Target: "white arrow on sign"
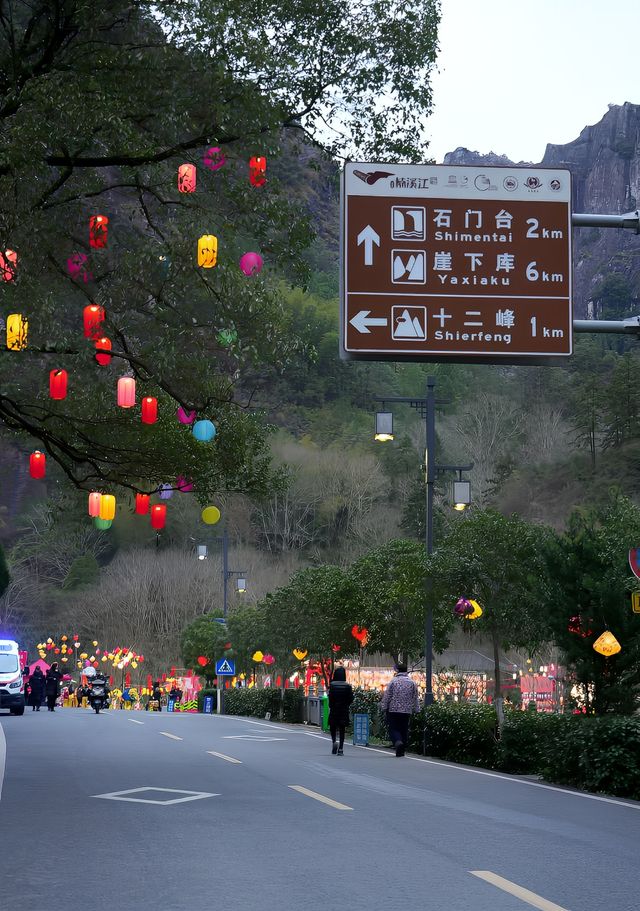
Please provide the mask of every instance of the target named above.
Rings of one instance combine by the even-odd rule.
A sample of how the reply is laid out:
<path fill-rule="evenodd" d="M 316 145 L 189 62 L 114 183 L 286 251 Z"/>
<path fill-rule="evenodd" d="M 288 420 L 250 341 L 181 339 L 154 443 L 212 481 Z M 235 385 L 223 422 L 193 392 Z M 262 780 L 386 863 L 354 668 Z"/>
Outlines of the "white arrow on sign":
<path fill-rule="evenodd" d="M 369 316 L 370 312 L 369 310 L 361 310 L 349 321 L 359 333 L 370 334 L 369 326 L 387 326 L 388 322 L 387 318 L 374 318 Z"/>
<path fill-rule="evenodd" d="M 373 264 L 373 244 L 380 246 L 380 237 L 371 225 L 367 225 L 357 236 L 357 244 L 358 246 L 364 243 L 364 265 L 369 266 Z"/>

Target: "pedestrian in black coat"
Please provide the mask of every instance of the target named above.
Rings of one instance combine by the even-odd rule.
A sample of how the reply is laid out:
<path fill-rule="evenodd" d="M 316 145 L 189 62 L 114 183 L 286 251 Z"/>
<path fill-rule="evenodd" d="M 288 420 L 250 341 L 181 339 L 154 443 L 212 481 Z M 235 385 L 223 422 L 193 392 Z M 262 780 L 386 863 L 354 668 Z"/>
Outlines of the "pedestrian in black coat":
<path fill-rule="evenodd" d="M 346 727 L 349 722 L 349 709 L 354 697 L 351 685 L 346 682 L 346 672 L 344 667 L 337 667 L 334 671 L 329 690 L 329 723 L 332 741 L 332 754 L 343 755 L 343 749 Z M 336 740 L 339 735 L 339 744 Z"/>
<path fill-rule="evenodd" d="M 58 669 L 58 665 L 55 661 L 46 673 L 45 689 L 47 700 L 48 711 L 55 712 L 55 705 L 59 692 L 59 688 L 62 675 Z"/>
<path fill-rule="evenodd" d="M 45 678 L 40 667 L 36 667 L 29 679 L 29 703 L 32 707 L 32 711 L 39 711 L 42 703 L 45 691 Z"/>

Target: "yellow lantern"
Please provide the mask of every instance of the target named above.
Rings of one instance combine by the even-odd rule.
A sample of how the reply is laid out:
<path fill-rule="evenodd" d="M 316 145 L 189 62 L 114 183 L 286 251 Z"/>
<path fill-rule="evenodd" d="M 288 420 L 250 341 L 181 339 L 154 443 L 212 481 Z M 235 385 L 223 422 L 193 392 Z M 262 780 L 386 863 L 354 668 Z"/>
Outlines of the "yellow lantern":
<path fill-rule="evenodd" d="M 80 669 L 82 668 L 82 663 L 83 662 L 79 661 L 77 663 L 77 668 Z"/>
<path fill-rule="evenodd" d="M 8 349 L 17 351 L 22 350 L 27 347 L 28 321 L 20 314 L 11 314 L 7 317 L 6 324 L 6 343 Z"/>
<path fill-rule="evenodd" d="M 208 234 L 200 237 L 198 241 L 198 266 L 205 268 L 211 268 L 215 266 L 217 262 L 218 242 L 216 235 Z"/>
<path fill-rule="evenodd" d="M 105 655 L 103 655 L 101 659 L 101 662 L 104 663 L 107 661 L 107 656 Z"/>
<path fill-rule="evenodd" d="M 63 656 L 61 659 L 62 662 L 65 663 L 69 660 L 68 659 L 66 656 Z"/>
<path fill-rule="evenodd" d="M 88 658 L 88 653 L 84 652 L 82 654 L 81 652 L 80 658 L 83 659 L 83 660 Z"/>
<path fill-rule="evenodd" d="M 202 510 L 201 517 L 204 523 L 207 524 L 214 525 L 220 520 L 221 516 L 220 510 L 215 506 L 207 506 Z"/>
<path fill-rule="evenodd" d="M 621 645 L 611 631 L 606 630 L 593 644 L 594 650 L 605 657 L 609 657 L 618 653 L 621 651 Z"/>
<path fill-rule="evenodd" d="M 97 640 L 93 640 L 92 643 L 93 646 L 96 647 L 98 646 L 98 642 Z"/>
<path fill-rule="evenodd" d="M 137 661 L 133 660 L 131 662 L 131 667 L 135 669 L 138 665 Z"/>
<path fill-rule="evenodd" d="M 473 613 L 467 615 L 466 619 L 471 620 L 478 619 L 483 613 L 483 609 L 478 603 L 478 602 L 472 599 L 469 599 L 469 602 L 473 608 Z"/>
<path fill-rule="evenodd" d="M 264 657 L 263 653 L 262 652 L 258 650 L 252 655 L 252 660 L 256 662 L 262 662 Z"/>
<path fill-rule="evenodd" d="M 115 516 L 116 506 L 116 500 L 115 496 L 107 494 L 102 494 L 100 501 L 100 513 L 99 518 L 105 520 L 113 520 Z"/>
<path fill-rule="evenodd" d="M 50 644 L 54 641 L 53 640 L 50 636 L 47 640 L 47 643 Z"/>
<path fill-rule="evenodd" d="M 293 655 L 300 661 L 304 660 L 308 653 L 309 652 L 305 649 L 294 648 L 293 651 Z"/>

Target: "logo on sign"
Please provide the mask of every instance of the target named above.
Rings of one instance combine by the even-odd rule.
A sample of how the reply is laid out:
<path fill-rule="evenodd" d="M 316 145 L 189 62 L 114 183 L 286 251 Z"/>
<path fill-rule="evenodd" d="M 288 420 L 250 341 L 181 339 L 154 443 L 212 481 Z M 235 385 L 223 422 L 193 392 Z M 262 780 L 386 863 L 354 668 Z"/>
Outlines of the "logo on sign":
<path fill-rule="evenodd" d="M 552 190 L 557 191 L 561 190 L 561 184 L 560 180 L 556 179 L 552 179 L 550 182 L 550 186 Z"/>
<path fill-rule="evenodd" d="M 512 192 L 516 190 L 518 186 L 518 181 L 515 177 L 510 175 L 505 178 L 503 182 L 503 186 L 507 191 Z"/>
<path fill-rule="evenodd" d="M 358 177 L 361 180 L 370 185 L 374 184 L 380 179 L 394 176 L 392 172 L 377 171 L 371 172 L 365 172 L 357 170 L 354 170 L 354 176 Z"/>
<path fill-rule="evenodd" d="M 394 284 L 426 284 L 426 256 L 424 251 L 403 250 L 395 249 L 391 252 L 392 268 L 392 274 L 391 279 Z"/>
<path fill-rule="evenodd" d="M 530 190 L 537 190 L 541 187 L 542 183 L 540 179 L 536 176 L 529 176 L 525 182 L 526 187 Z"/>
<path fill-rule="evenodd" d="M 397 339 L 403 339 L 426 340 L 426 328 L 427 312 L 426 307 L 420 306 L 409 307 L 399 306 L 392 306 L 392 338 Z"/>

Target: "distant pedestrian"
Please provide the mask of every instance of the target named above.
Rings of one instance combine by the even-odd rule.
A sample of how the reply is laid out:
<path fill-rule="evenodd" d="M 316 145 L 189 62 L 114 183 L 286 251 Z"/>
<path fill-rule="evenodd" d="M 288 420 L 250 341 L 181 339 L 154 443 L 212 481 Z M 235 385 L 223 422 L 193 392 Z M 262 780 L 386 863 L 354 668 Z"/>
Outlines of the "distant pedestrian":
<path fill-rule="evenodd" d="M 45 688 L 48 711 L 52 712 L 55 711 L 55 705 L 59 694 L 60 682 L 62 678 L 62 674 L 58 669 L 58 663 L 54 662 L 51 666 L 46 675 Z"/>
<path fill-rule="evenodd" d="M 407 665 L 403 663 L 398 663 L 396 676 L 389 683 L 382 697 L 381 708 L 386 714 L 390 736 L 398 758 L 404 755 L 408 739 L 409 718 L 411 714 L 420 710 L 417 685 L 407 674 Z"/>
<path fill-rule="evenodd" d="M 40 707 L 42 703 L 45 691 L 45 678 L 40 667 L 36 667 L 29 679 L 29 703 L 32 707 L 32 711 L 40 711 Z"/>
<path fill-rule="evenodd" d="M 329 723 L 332 741 L 332 754 L 343 755 L 343 749 L 346 726 L 349 722 L 349 709 L 354 697 L 351 685 L 346 682 L 346 672 L 344 667 L 336 667 L 329 688 Z"/>

